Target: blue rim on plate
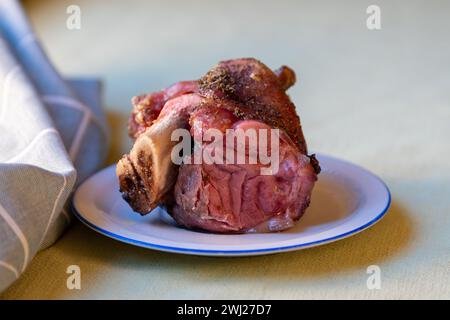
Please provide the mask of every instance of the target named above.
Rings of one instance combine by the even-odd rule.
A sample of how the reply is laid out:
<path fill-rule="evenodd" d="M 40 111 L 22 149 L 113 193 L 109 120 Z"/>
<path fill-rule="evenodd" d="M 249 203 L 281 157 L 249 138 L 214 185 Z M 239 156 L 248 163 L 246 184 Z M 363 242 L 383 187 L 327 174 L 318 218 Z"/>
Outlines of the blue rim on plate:
<path fill-rule="evenodd" d="M 217 250 L 195 249 L 167 246 L 157 244 L 149 242 L 132 239 L 123 236 L 104 229 L 93 224 L 84 218 L 77 210 L 72 200 L 71 203 L 71 207 L 74 214 L 80 221 L 90 228 L 98 232 L 116 240 L 142 247 L 147 248 L 176 253 L 205 254 L 227 255 L 232 254 L 272 253 L 281 252 L 302 248 L 311 247 L 351 236 L 373 225 L 381 219 L 385 215 L 389 208 L 391 203 L 391 194 L 389 189 L 382 179 L 363 167 L 356 165 L 348 161 L 331 157 L 327 155 L 328 158 L 332 158 L 359 168 L 377 179 L 384 187 L 387 194 L 387 201 L 383 210 L 370 221 L 365 224 L 347 232 L 328 238 L 300 244 L 270 248 L 243 250 Z"/>

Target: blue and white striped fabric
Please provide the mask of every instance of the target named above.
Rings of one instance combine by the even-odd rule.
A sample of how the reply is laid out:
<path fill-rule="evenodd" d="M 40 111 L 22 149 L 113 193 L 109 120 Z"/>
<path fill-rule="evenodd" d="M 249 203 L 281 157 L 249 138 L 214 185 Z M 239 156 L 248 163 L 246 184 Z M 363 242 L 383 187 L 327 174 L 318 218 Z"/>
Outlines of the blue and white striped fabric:
<path fill-rule="evenodd" d="M 81 80 L 65 82 L 50 63 L 40 46 L 19 4 L 14 0 L 0 0 L 0 292 L 17 279 L 38 251 L 51 245 L 68 225 L 71 218 L 65 207 L 67 201 L 74 186 L 96 170 L 104 160 L 108 144 L 108 134 L 104 115 L 101 110 L 99 97 L 100 83 L 94 80 Z"/>

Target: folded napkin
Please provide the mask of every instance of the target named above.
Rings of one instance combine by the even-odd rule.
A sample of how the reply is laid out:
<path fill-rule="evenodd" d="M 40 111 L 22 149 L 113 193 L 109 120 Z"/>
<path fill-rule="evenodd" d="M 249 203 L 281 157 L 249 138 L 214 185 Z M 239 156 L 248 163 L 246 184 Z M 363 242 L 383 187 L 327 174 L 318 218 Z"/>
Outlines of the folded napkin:
<path fill-rule="evenodd" d="M 0 0 L 0 293 L 20 276 L 36 253 L 52 244 L 69 224 L 71 219 L 69 212 L 65 207 L 74 187 L 97 169 L 103 162 L 107 151 L 108 141 L 108 132 L 104 115 L 100 106 L 100 82 L 88 79 L 65 82 L 50 63 L 38 42 L 19 4 L 14 0 Z"/>

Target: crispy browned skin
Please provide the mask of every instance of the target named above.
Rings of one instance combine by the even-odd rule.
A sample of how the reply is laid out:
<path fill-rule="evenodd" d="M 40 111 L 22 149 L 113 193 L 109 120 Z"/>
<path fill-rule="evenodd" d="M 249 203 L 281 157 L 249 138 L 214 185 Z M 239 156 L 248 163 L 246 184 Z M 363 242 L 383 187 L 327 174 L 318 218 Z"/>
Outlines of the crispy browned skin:
<path fill-rule="evenodd" d="M 280 68 L 274 71 L 280 82 L 281 87 L 285 90 L 289 89 L 291 86 L 295 84 L 296 80 L 296 76 L 294 71 L 290 68 L 286 66 L 281 66 Z"/>
<path fill-rule="evenodd" d="M 284 66 L 277 72 L 279 76 L 258 60 L 251 58 L 245 58 L 243 59 L 230 60 L 221 62 L 200 79 L 200 94 L 217 99 L 228 99 L 234 101 L 239 104 L 239 108 L 234 111 L 235 115 L 242 119 L 252 119 L 261 121 L 268 124 L 272 127 L 277 128 L 284 129 L 290 137 L 298 146 L 301 153 L 307 154 L 307 149 L 299 118 L 296 112 L 295 107 L 285 92 L 286 88 L 290 87 L 295 80 L 295 72 Z"/>
<path fill-rule="evenodd" d="M 135 211 L 146 214 L 158 205 L 173 197 L 173 189 L 178 173 L 178 167 L 171 163 L 170 151 L 175 142 L 170 142 L 170 133 L 176 128 L 189 128 L 189 114 L 200 108 L 222 108 L 230 111 L 239 119 L 261 121 L 274 128 L 283 129 L 295 143 L 302 154 L 308 154 L 299 119 L 294 105 L 284 91 L 294 84 L 296 79 L 294 71 L 285 66 L 274 72 L 253 57 L 220 62 L 199 80 L 179 82 L 164 90 L 136 97 L 132 99 L 133 107 L 129 122 L 129 135 L 136 140 L 132 150 L 119 161 L 116 171 L 120 184 L 120 189 L 123 197 Z M 316 172 L 320 170 L 317 162 L 313 156 L 310 158 Z"/>

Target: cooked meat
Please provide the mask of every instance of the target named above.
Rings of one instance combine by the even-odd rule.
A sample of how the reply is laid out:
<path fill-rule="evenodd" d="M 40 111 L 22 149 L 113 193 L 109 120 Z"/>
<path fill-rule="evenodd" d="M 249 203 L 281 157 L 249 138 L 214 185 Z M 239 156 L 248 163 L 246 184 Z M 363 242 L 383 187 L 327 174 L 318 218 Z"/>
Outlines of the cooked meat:
<path fill-rule="evenodd" d="M 166 205 L 175 220 L 184 226 L 218 232 L 273 231 L 288 228 L 300 217 L 308 206 L 313 185 L 320 168 L 314 156 L 308 156 L 306 144 L 295 107 L 284 91 L 295 83 L 295 73 L 289 68 L 284 66 L 274 72 L 257 60 L 249 58 L 221 62 L 199 80 L 180 82 L 162 91 L 133 98 L 133 109 L 129 123 L 129 135 L 136 140 L 132 150 L 119 161 L 117 169 L 122 195 L 134 210 L 145 215 L 158 205 Z M 196 129 L 204 130 L 213 128 L 225 133 L 225 129 L 280 129 L 279 162 L 279 171 L 272 175 L 260 175 L 261 164 L 183 164 L 179 167 L 171 161 L 171 150 L 179 141 L 171 141 L 172 131 L 179 128 L 190 129 L 194 140 Z"/>
<path fill-rule="evenodd" d="M 172 99 L 185 94 L 197 92 L 198 90 L 198 86 L 197 81 L 182 81 L 175 84 L 164 90 L 148 94 L 132 97 L 132 103 L 133 107 L 128 124 L 128 130 L 131 138 L 135 139 L 149 127 L 152 125 L 159 115 L 166 102 Z"/>
<path fill-rule="evenodd" d="M 306 143 L 303 136 L 300 120 L 296 112 L 295 107 L 285 92 L 285 88 L 289 87 L 295 79 L 295 73 L 287 67 L 282 67 L 278 73 L 276 74 L 266 66 L 257 60 L 252 58 L 229 60 L 220 63 L 209 71 L 200 81 L 199 85 L 201 93 L 206 96 L 221 99 L 228 99 L 236 102 L 240 105 L 235 112 L 239 118 L 248 120 L 252 119 L 261 121 L 275 128 L 279 128 L 285 130 L 290 137 L 298 146 L 301 152 L 306 154 L 307 150 Z"/>
<path fill-rule="evenodd" d="M 217 100 L 231 100 L 234 104 L 228 103 L 238 117 L 242 119 L 253 119 L 262 121 L 276 128 L 284 129 L 299 147 L 301 152 L 307 153 L 306 143 L 302 131 L 299 118 L 296 112 L 295 107 L 284 91 L 294 84 L 296 77 L 294 71 L 287 66 L 283 66 L 274 72 L 257 60 L 252 58 L 239 59 L 224 61 L 215 66 L 203 77 L 198 81 L 185 81 L 179 82 L 162 91 L 139 96 L 132 98 L 133 109 L 129 122 L 129 135 L 135 139 L 156 120 L 162 108 L 167 101 L 181 95 L 195 92 L 207 97 Z"/>
<path fill-rule="evenodd" d="M 295 145 L 286 134 L 282 131 L 279 149 L 279 169 L 275 175 L 261 175 L 262 163 L 250 164 L 248 160 L 243 164 L 207 164 L 184 164 L 180 167 L 174 193 L 176 202 L 174 207 L 171 211 L 174 218 L 178 223 L 190 228 L 198 228 L 216 232 L 279 231 L 293 226 L 295 220 L 299 219 L 309 204 L 311 192 L 317 176 L 306 155 L 300 153 Z M 206 111 L 201 110 L 200 115 L 194 114 L 191 118 L 191 122 L 196 126 L 210 128 L 214 127 L 223 132 L 227 129 L 241 129 L 245 131 L 251 129 L 265 129 L 270 133 L 271 127 L 259 121 L 251 120 L 235 120 L 234 124 L 229 114 L 221 110 L 217 111 L 210 108 Z M 202 148 L 207 149 L 208 144 L 204 144 Z M 205 113 L 212 112 L 208 117 Z M 239 150 L 234 150 L 237 155 Z"/>

